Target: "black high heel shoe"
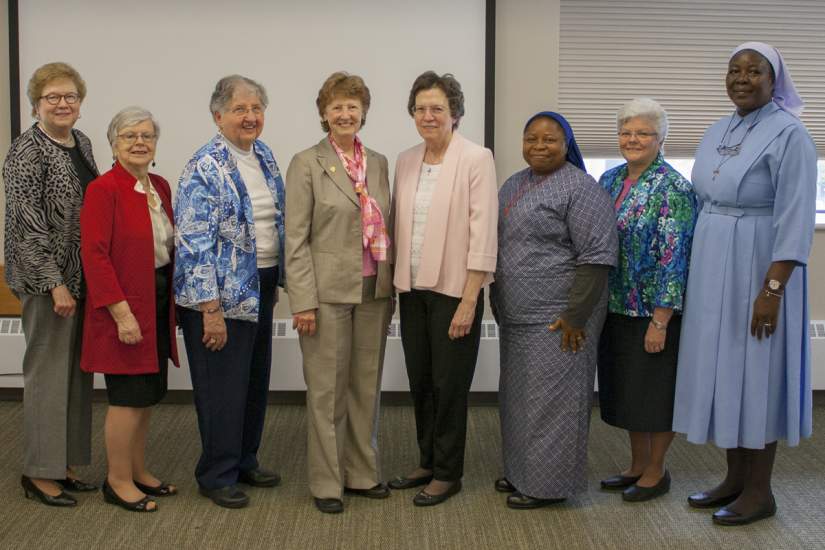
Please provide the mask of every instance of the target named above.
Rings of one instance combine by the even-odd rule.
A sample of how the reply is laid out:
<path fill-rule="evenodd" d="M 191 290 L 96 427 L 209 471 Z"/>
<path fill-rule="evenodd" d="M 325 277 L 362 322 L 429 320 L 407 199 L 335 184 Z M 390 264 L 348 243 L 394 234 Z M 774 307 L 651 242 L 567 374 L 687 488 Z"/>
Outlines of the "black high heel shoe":
<path fill-rule="evenodd" d="M 98 486 L 75 478 L 67 477 L 68 478 L 55 480 L 65 490 L 73 492 L 90 492 L 98 490 Z"/>
<path fill-rule="evenodd" d="M 40 500 L 43 504 L 51 506 L 66 507 L 76 506 L 77 502 L 75 498 L 62 491 L 59 495 L 55 496 L 49 495 L 40 490 L 29 477 L 23 475 L 21 478 L 21 484 L 26 498 Z"/>
<path fill-rule="evenodd" d="M 104 501 L 111 504 L 117 505 L 129 511 L 140 512 L 155 512 L 158 508 L 157 504 L 152 508 L 147 508 L 148 504 L 156 502 L 148 496 L 144 496 L 141 500 L 134 502 L 129 502 L 124 500 L 116 494 L 106 479 L 102 485 L 102 489 Z"/>

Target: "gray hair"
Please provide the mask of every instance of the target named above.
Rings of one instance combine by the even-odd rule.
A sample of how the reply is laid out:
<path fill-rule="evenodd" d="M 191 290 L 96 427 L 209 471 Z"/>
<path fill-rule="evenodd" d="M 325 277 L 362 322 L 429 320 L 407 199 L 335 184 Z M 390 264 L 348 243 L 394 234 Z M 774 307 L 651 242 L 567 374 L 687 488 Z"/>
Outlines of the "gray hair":
<path fill-rule="evenodd" d="M 265 109 L 268 105 L 268 98 L 265 88 L 259 83 L 249 78 L 237 74 L 233 74 L 222 78 L 218 81 L 211 96 L 210 103 L 210 113 L 223 112 L 231 100 L 236 89 L 240 86 L 244 86 L 249 88 L 258 96 Z"/>
<path fill-rule="evenodd" d="M 149 119 L 152 122 L 156 136 L 160 136 L 160 126 L 150 111 L 138 106 L 130 106 L 121 110 L 112 118 L 107 131 L 107 137 L 111 146 L 113 146 L 120 131 L 124 128 L 134 126 Z"/>
<path fill-rule="evenodd" d="M 634 98 L 623 105 L 619 110 L 617 114 L 617 130 L 621 131 L 622 126 L 632 118 L 641 117 L 650 120 L 657 129 L 657 133 L 659 138 L 659 143 L 663 143 L 668 133 L 668 121 L 667 114 L 663 107 L 657 102 L 650 98 Z"/>

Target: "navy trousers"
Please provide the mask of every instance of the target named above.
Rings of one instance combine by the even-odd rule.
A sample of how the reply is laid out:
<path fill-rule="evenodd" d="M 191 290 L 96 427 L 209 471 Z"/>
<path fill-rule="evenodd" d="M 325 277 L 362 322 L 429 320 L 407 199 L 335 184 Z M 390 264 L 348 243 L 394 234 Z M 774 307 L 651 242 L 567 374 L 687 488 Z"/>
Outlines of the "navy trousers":
<path fill-rule="evenodd" d="M 187 353 L 202 445 L 202 453 L 195 472 L 198 484 L 205 489 L 216 489 L 236 484 L 240 473 L 258 468 L 257 452 L 260 445 L 265 416 L 270 376 L 273 313 L 278 277 L 278 267 L 258 269 L 260 285 L 260 306 L 258 323 L 226 318 L 227 344 L 218 352 L 208 350 L 203 343 L 203 319 L 200 311 L 179 307 L 178 311 Z"/>

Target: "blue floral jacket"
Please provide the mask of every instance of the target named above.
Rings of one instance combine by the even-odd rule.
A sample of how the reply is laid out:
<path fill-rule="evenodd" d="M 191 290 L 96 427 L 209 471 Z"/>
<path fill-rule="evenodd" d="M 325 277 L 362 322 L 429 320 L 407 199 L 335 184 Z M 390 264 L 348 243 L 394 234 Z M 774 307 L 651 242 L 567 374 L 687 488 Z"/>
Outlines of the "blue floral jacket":
<path fill-rule="evenodd" d="M 185 168 L 179 181 L 174 206 L 176 230 L 176 243 L 174 285 L 176 304 L 196 310 L 201 303 L 220 298 L 224 317 L 257 322 L 260 296 L 256 256 L 255 231 L 251 201 L 234 159 L 223 137 L 219 134 L 196 152 Z M 276 224 L 279 240 L 279 273 L 284 274 L 284 216 L 285 193 L 282 177 L 271 150 L 261 140 L 255 140 L 253 150 L 260 162 L 267 184 L 277 205 Z"/>
<path fill-rule="evenodd" d="M 663 159 L 661 152 L 634 184 L 616 212 L 619 241 L 619 264 L 610 271 L 608 311 L 632 317 L 651 317 L 656 307 L 673 308 L 677 313 L 682 311 L 694 228 L 698 213 L 698 203 L 690 182 Z M 603 173 L 600 183 L 616 202 L 627 175 L 627 163 Z"/>

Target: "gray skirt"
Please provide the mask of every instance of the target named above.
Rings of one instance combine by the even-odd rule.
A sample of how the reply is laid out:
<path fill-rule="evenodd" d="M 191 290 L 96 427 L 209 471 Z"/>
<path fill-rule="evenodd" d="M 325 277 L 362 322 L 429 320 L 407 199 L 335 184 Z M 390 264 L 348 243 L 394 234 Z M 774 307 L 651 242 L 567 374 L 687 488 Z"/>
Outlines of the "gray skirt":
<path fill-rule="evenodd" d="M 681 320 L 681 316 L 674 314 L 668 325 L 664 351 L 657 353 L 647 353 L 644 349 L 644 338 L 650 321 L 650 317 L 632 317 L 612 313 L 607 316 L 599 343 L 598 366 L 598 388 L 601 418 L 608 424 L 631 431 L 644 432 L 672 432 L 673 410 Z"/>

